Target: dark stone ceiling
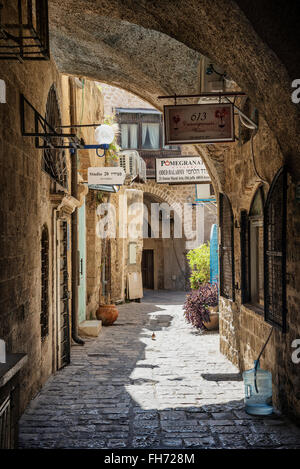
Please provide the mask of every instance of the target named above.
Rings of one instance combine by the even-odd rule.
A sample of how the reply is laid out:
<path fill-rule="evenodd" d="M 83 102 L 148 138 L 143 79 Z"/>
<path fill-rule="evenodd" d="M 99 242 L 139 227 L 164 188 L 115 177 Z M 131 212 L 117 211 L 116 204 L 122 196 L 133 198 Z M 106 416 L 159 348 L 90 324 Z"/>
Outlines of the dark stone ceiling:
<path fill-rule="evenodd" d="M 159 94 L 192 93 L 199 91 L 199 75 L 198 66 L 200 54 L 204 54 L 222 66 L 242 89 L 248 94 L 265 118 L 269 126 L 274 133 L 293 174 L 300 178 L 300 167 L 299 163 L 300 147 L 299 138 L 300 130 L 299 107 L 291 102 L 291 83 L 299 69 L 300 60 L 295 34 L 299 13 L 299 2 L 278 0 L 181 0 L 49 0 L 51 47 L 52 54 L 61 72 L 90 77 L 134 92 L 158 107 L 163 104 L 155 99 Z"/>

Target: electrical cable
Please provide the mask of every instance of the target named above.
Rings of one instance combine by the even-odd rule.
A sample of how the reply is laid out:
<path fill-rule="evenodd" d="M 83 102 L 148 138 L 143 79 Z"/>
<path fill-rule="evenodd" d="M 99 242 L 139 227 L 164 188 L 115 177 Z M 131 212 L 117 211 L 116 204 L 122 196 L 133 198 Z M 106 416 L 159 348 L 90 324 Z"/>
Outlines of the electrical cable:
<path fill-rule="evenodd" d="M 239 118 L 241 123 L 247 128 L 253 131 L 251 135 L 250 141 L 251 153 L 252 160 L 254 171 L 258 179 L 268 185 L 270 185 L 268 181 L 260 176 L 257 170 L 254 153 L 253 140 L 254 132 L 257 128 L 255 125 L 250 123 L 245 120 L 241 114 L 240 112 L 239 114 Z"/>
<path fill-rule="evenodd" d="M 254 171 L 258 179 L 262 182 L 270 186 L 269 182 L 265 179 L 262 178 L 259 174 L 256 167 L 254 152 L 253 145 L 253 134 L 252 134 L 250 139 L 250 143 L 251 151 L 252 160 Z"/>
<path fill-rule="evenodd" d="M 254 371 L 255 369 L 254 376 L 254 383 L 256 392 L 258 393 L 257 380 L 257 370 L 261 356 L 265 349 L 270 339 L 274 328 L 272 327 L 268 337 L 260 352 L 256 361 Z"/>

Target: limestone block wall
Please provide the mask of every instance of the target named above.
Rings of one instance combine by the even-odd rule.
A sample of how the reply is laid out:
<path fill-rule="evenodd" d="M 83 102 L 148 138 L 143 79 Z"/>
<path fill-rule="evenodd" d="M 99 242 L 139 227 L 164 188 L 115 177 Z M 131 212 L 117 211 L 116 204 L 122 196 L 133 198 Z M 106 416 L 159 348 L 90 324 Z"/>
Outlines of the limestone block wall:
<path fill-rule="evenodd" d="M 228 163 L 224 166 L 225 174 L 224 191 L 228 196 L 232 205 L 234 217 L 235 289 L 236 302 L 220 297 L 220 328 L 221 350 L 229 359 L 243 370 L 251 368 L 269 334 L 270 326 L 264 320 L 263 313 L 248 305 L 241 305 L 241 260 L 239 219 L 241 210 L 245 209 L 249 211 L 252 198 L 257 188 L 261 182 L 254 171 L 250 141 L 242 145 L 234 145 L 229 149 L 225 151 L 224 159 Z M 293 351 L 292 344 L 293 340 L 300 337 L 300 324 L 299 317 L 300 301 L 299 286 L 300 282 L 299 255 L 300 240 L 299 235 L 300 207 L 295 200 L 295 187 L 289 175 L 288 179 L 287 212 L 287 316 L 288 329 L 286 335 L 275 329 L 268 345 L 261 360 L 261 366 L 271 371 L 273 375 L 273 395 L 275 405 L 300 419 L 300 378 L 299 365 L 293 363 L 291 357 Z M 283 163 L 282 155 L 276 140 L 261 117 L 259 123 L 259 130 L 254 138 L 254 156 L 258 174 L 270 184 L 264 184 L 264 192 L 266 196 L 273 178 Z"/>
<path fill-rule="evenodd" d="M 48 175 L 41 170 L 42 151 L 35 148 L 34 139 L 30 137 L 22 137 L 20 129 L 20 93 L 22 92 L 41 114 L 45 115 L 47 97 L 51 85 L 55 83 L 62 114 L 64 110 L 62 104 L 62 83 L 53 62 L 26 63 L 2 62 L 0 76 L 5 81 L 7 95 L 5 104 L 0 104 L 0 158 L 1 190 L 0 257 L 0 337 L 6 341 L 8 352 L 25 352 L 28 356 L 28 362 L 21 374 L 22 389 L 21 398 L 21 411 L 25 407 L 31 397 L 36 393 L 55 367 L 53 352 L 53 285 L 51 272 L 53 267 L 52 219 L 53 215 L 53 206 L 50 199 L 51 180 Z M 40 315 L 41 309 L 41 233 L 44 223 L 49 229 L 49 333 L 44 342 L 41 341 Z M 34 127 L 33 116 L 26 112 L 26 124 L 30 130 Z"/>
<path fill-rule="evenodd" d="M 104 112 L 106 116 L 112 115 L 116 107 L 129 108 L 145 108 L 150 109 L 154 107 L 152 105 L 126 90 L 103 83 L 100 83 L 100 89 L 103 95 L 104 103 Z"/>

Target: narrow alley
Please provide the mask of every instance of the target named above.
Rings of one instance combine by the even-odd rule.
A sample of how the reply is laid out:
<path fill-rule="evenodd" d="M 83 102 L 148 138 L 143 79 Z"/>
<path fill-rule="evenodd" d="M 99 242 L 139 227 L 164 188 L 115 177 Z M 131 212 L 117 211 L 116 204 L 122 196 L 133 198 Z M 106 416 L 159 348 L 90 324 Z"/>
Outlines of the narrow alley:
<path fill-rule="evenodd" d="M 113 326 L 104 328 L 97 339 L 88 339 L 85 346 L 72 347 L 71 364 L 51 377 L 37 397 L 30 404 L 20 422 L 19 448 L 240 448 L 300 448 L 300 429 L 277 413 L 263 418 L 250 416 L 244 412 L 243 385 L 240 373 L 219 351 L 219 333 L 213 332 L 201 333 L 185 322 L 182 309 L 185 292 L 155 291 L 146 291 L 143 303 L 130 303 L 119 306 L 119 319 Z"/>

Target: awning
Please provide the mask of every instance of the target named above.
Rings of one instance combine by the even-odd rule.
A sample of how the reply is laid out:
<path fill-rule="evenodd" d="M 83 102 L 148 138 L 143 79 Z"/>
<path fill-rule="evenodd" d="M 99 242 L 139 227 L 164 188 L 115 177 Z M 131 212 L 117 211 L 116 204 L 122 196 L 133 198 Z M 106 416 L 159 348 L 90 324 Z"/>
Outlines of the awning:
<path fill-rule="evenodd" d="M 120 190 L 120 186 L 116 185 L 89 185 L 88 188 L 94 190 L 101 191 L 105 192 L 114 193 L 118 192 Z"/>

